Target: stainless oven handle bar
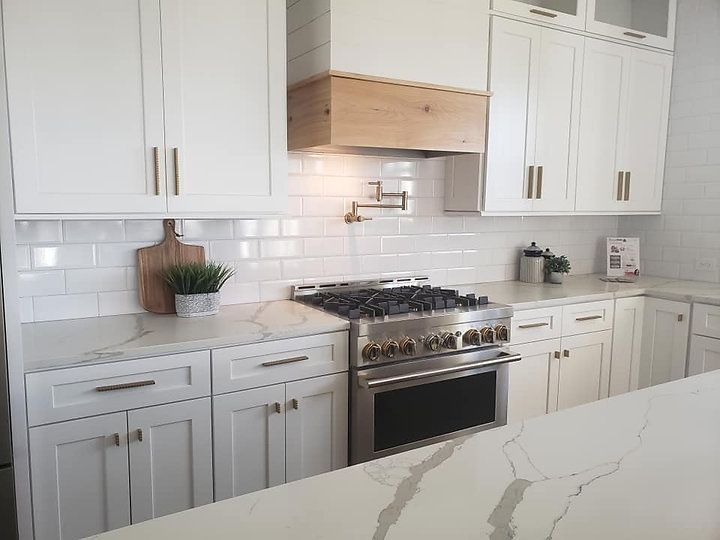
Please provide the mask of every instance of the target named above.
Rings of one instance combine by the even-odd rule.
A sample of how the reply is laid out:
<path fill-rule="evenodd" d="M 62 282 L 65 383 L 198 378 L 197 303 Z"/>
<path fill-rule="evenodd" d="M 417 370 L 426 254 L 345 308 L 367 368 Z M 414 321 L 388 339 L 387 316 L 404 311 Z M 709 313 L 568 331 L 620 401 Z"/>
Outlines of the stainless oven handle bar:
<path fill-rule="evenodd" d="M 522 355 L 518 354 L 506 354 L 493 360 L 489 360 L 467 363 L 452 367 L 429 370 L 377 379 L 368 379 L 361 374 L 358 381 L 360 386 L 370 389 L 380 386 L 409 381 L 432 377 L 439 375 L 454 373 L 477 368 L 509 363 L 518 361 L 522 359 Z"/>

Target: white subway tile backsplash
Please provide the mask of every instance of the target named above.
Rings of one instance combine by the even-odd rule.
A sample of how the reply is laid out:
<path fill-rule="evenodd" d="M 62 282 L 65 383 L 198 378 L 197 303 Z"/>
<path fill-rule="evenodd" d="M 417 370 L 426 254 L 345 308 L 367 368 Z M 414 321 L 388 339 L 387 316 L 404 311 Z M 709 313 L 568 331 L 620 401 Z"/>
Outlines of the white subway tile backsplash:
<path fill-rule="evenodd" d="M 380 253 L 381 251 L 381 238 L 373 236 L 371 237 L 347 237 L 343 239 L 344 245 L 344 253 L 348 255 L 358 255 Z"/>
<path fill-rule="evenodd" d="M 257 240 L 251 240 L 247 241 L 241 240 L 220 240 L 209 242 L 209 253 L 205 256 L 212 260 L 220 262 L 225 261 L 233 261 L 243 259 L 256 259 L 259 255 L 259 245 Z"/>
<path fill-rule="evenodd" d="M 302 157 L 303 169 L 303 174 L 308 175 L 337 176 L 342 176 L 344 171 L 344 162 L 342 156 L 324 155 L 320 156 L 316 155 L 305 155 Z"/>
<path fill-rule="evenodd" d="M 99 316 L 106 316 L 139 313 L 145 310 L 140 304 L 139 299 L 139 294 L 137 290 L 128 290 L 126 291 L 102 292 L 98 294 L 99 308 Z"/>
<path fill-rule="evenodd" d="M 115 243 L 113 244 L 103 244 L 97 245 L 97 265 L 103 267 L 137 267 L 137 250 L 153 244 L 151 243 Z"/>
<path fill-rule="evenodd" d="M 304 255 L 307 257 L 315 257 L 338 256 L 343 254 L 344 250 L 343 238 L 321 237 L 323 238 L 308 238 L 304 239 Z"/>
<path fill-rule="evenodd" d="M 68 294 L 97 292 L 112 291 L 120 291 L 133 287 L 128 287 L 128 283 L 126 277 L 126 268 L 92 268 L 88 269 L 83 269 L 65 270 L 65 276 L 66 288 Z M 128 269 L 134 274 L 134 269 Z"/>
<path fill-rule="evenodd" d="M 30 247 L 27 245 L 18 245 L 16 249 L 16 263 L 18 270 L 25 270 L 31 268 L 31 264 Z"/>
<path fill-rule="evenodd" d="M 344 174 L 347 176 L 356 177 L 360 177 L 368 179 L 373 179 L 381 175 L 381 162 L 380 158 L 374 157 L 344 156 Z"/>
<path fill-rule="evenodd" d="M 78 245 L 36 246 L 32 248 L 32 264 L 33 268 L 43 269 L 48 268 L 77 268 L 90 267 L 94 266 L 96 261 L 95 252 L 95 246 L 91 245 Z"/>
<path fill-rule="evenodd" d="M 399 230 L 400 234 L 408 234 L 413 235 L 428 234 L 432 232 L 433 228 L 433 217 L 399 217 Z"/>
<path fill-rule="evenodd" d="M 42 321 L 62 319 L 83 318 L 94 317 L 98 316 L 98 298 L 96 294 L 65 294 L 67 295 L 45 296 L 41 296 L 33 297 L 33 309 L 35 321 Z"/>
<path fill-rule="evenodd" d="M 323 258 L 304 258 L 302 259 L 288 259 L 281 261 L 282 273 L 282 279 L 292 279 L 311 278 L 323 275 Z"/>
<path fill-rule="evenodd" d="M 281 276 L 281 261 L 277 260 L 256 260 L 254 261 L 239 261 L 234 264 L 235 272 L 234 280 L 239 283 L 252 282 L 258 282 L 266 280 L 278 280 Z"/>
<path fill-rule="evenodd" d="M 31 221 L 15 221 L 16 235 L 16 241 L 19 243 L 49 243 L 62 241 L 62 226 L 60 221 L 52 220 L 36 220 Z"/>
<path fill-rule="evenodd" d="M 322 236 L 324 229 L 324 223 L 322 218 L 295 218 L 293 219 L 284 219 L 281 223 L 282 236 Z"/>
<path fill-rule="evenodd" d="M 207 240 L 220 240 L 233 238 L 233 220 L 184 220 L 183 225 L 183 233 L 186 240 L 194 240 L 198 239 Z"/>
<path fill-rule="evenodd" d="M 382 160 L 381 165 L 381 176 L 393 178 L 406 177 L 416 177 L 418 172 L 417 161 L 406 161 L 387 158 Z"/>
<path fill-rule="evenodd" d="M 66 243 L 82 243 L 105 242 L 122 242 L 125 238 L 125 232 L 122 220 L 72 220 L 63 222 L 63 238 Z"/>
<path fill-rule="evenodd" d="M 236 239 L 240 239 L 252 237 L 274 237 L 279 235 L 280 226 L 278 220 L 272 219 L 250 219 L 246 220 L 234 220 L 234 235 Z"/>
<path fill-rule="evenodd" d="M 19 307 L 21 323 L 29 323 L 34 321 L 33 298 L 31 297 L 24 298 L 19 298 Z"/>
<path fill-rule="evenodd" d="M 303 216 L 315 216 L 326 217 L 343 216 L 346 211 L 345 203 L 345 199 L 338 197 L 327 197 L 309 198 L 305 197 L 303 200 Z"/>
<path fill-rule="evenodd" d="M 302 284 L 300 280 L 287 280 L 285 281 L 264 281 L 260 283 L 260 300 L 264 302 L 267 301 L 273 301 L 287 299 L 291 297 L 291 291 L 293 286 Z"/>
<path fill-rule="evenodd" d="M 274 258 L 301 257 L 303 254 L 303 241 L 299 239 L 283 240 L 275 239 L 274 240 L 266 239 L 260 241 L 260 255 L 264 258 Z"/>
<path fill-rule="evenodd" d="M 26 297 L 52 295 L 65 294 L 65 275 L 63 271 L 44 271 L 42 272 L 20 272 L 18 276 L 19 297 Z"/>
<path fill-rule="evenodd" d="M 229 282 L 221 289 L 221 304 L 225 305 L 243 303 L 250 303 L 260 301 L 260 284 L 257 282 Z"/>
<path fill-rule="evenodd" d="M 127 220 L 124 225 L 125 229 L 125 240 L 130 241 L 139 241 L 156 243 L 162 241 L 165 237 L 162 220 Z M 181 222 L 176 222 L 176 231 L 182 234 L 181 226 Z"/>

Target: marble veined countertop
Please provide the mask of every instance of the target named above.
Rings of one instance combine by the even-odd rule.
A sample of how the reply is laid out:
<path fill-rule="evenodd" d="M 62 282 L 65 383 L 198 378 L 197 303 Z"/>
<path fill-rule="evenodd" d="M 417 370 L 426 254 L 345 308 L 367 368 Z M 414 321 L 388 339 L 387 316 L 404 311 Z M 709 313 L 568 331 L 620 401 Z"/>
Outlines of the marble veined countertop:
<path fill-rule="evenodd" d="M 293 301 L 272 302 L 223 306 L 218 315 L 194 318 L 180 318 L 173 315 L 159 315 L 150 313 L 23 324 L 24 367 L 26 372 L 69 366 L 113 361 L 250 343 L 347 330 L 350 326 L 347 321 Z"/>
<path fill-rule="evenodd" d="M 297 540 L 383 539 L 596 540 L 718 540 L 720 531 L 720 370 L 608 399 L 493 430 L 412 451 L 161 518 L 95 537 L 104 540 L 152 540 L 163 538 L 178 540 L 292 539 Z"/>

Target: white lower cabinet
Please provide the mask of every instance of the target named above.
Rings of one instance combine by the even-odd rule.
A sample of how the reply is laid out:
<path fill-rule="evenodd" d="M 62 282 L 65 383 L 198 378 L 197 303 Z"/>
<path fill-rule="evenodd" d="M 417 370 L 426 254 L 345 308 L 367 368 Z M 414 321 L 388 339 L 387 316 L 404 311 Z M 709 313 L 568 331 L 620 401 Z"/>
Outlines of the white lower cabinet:
<path fill-rule="evenodd" d="M 128 456 L 127 419 L 125 412 L 110 414 L 33 428 L 29 429 L 35 537 L 36 540 L 71 540 L 85 537 L 130 524 L 130 496 Z"/>
<path fill-rule="evenodd" d="M 720 339 L 713 339 L 701 336 L 692 336 L 688 366 L 688 375 L 690 376 L 720 369 Z"/>
<path fill-rule="evenodd" d="M 642 336 L 645 302 L 645 297 L 632 297 L 615 300 L 615 316 L 613 330 L 613 339 L 609 394 L 611 396 L 617 395 L 638 389 L 642 346 Z"/>
<path fill-rule="evenodd" d="M 216 500 L 221 500 L 343 467 L 347 464 L 347 373 L 340 373 L 213 397 L 214 417 L 214 441 Z"/>
<path fill-rule="evenodd" d="M 553 411 L 548 409 L 548 385 L 551 365 L 555 352 L 561 350 L 561 339 L 552 339 L 521 345 L 513 345 L 512 351 L 522 355 L 522 360 L 509 365 L 508 404 L 507 420 L 510 424 L 545 414 Z"/>
<path fill-rule="evenodd" d="M 133 524 L 213 502 L 212 451 L 211 416 L 210 397 L 192 401 L 175 403 L 128 411 L 128 426 L 132 512 L 131 519 Z"/>
<path fill-rule="evenodd" d="M 689 331 L 690 305 L 685 303 L 653 298 L 646 298 L 644 319 L 641 360 L 639 374 L 639 387 L 643 388 L 683 378 L 686 372 L 687 350 Z"/>
<path fill-rule="evenodd" d="M 607 397 L 609 380 L 612 339 L 612 330 L 563 337 L 560 358 L 554 358 L 551 365 L 549 391 L 549 410 L 560 410 L 595 401 Z"/>

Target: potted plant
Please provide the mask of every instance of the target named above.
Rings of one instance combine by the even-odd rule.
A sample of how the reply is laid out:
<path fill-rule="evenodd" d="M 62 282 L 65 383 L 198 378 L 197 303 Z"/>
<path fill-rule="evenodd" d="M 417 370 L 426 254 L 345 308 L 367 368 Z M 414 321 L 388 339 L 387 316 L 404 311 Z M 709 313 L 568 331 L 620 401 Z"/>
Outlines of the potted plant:
<path fill-rule="evenodd" d="M 163 278 L 165 282 L 175 293 L 176 314 L 180 317 L 192 317 L 212 315 L 219 313 L 220 299 L 220 289 L 234 273 L 233 269 L 222 264 L 211 263 L 180 263 L 166 269 L 163 273 Z"/>
<path fill-rule="evenodd" d="M 564 275 L 569 273 L 571 269 L 570 261 L 564 256 L 553 256 L 547 259 L 545 263 L 545 271 L 548 276 L 549 283 L 562 284 Z"/>

